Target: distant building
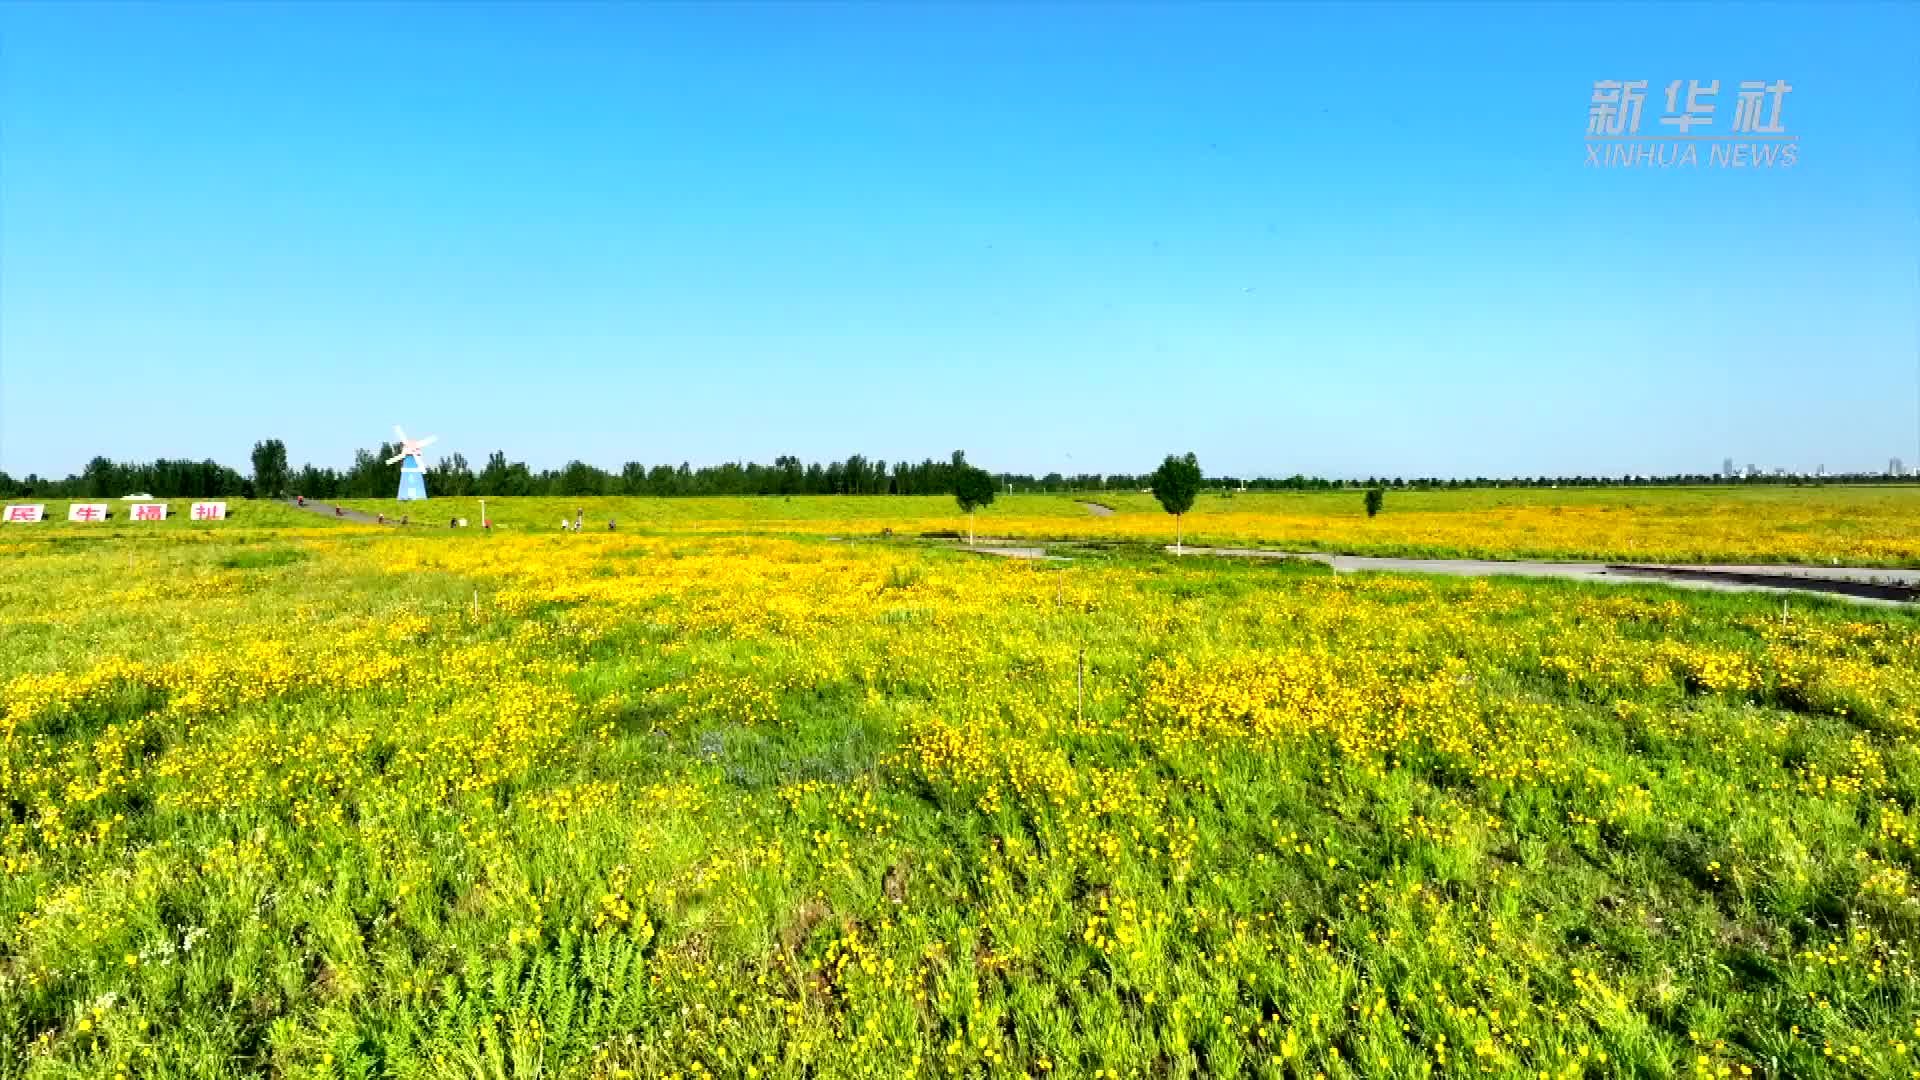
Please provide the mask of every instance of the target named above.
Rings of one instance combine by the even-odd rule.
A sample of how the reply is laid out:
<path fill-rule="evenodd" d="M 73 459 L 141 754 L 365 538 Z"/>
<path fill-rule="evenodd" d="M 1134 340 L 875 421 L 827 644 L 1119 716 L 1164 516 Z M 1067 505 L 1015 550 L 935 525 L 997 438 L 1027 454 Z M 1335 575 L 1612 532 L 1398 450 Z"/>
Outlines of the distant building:
<path fill-rule="evenodd" d="M 1897 477 L 1905 475 L 1904 462 L 1898 457 L 1894 457 L 1889 460 L 1888 474 Z"/>
<path fill-rule="evenodd" d="M 1731 479 L 1738 475 L 1736 469 L 1734 460 L 1730 457 L 1724 459 L 1723 463 L 1722 472 L 1723 477 Z"/>
<path fill-rule="evenodd" d="M 1749 478 L 1757 478 L 1761 476 L 1761 470 L 1756 464 L 1748 463 L 1745 469 L 1745 475 Z"/>

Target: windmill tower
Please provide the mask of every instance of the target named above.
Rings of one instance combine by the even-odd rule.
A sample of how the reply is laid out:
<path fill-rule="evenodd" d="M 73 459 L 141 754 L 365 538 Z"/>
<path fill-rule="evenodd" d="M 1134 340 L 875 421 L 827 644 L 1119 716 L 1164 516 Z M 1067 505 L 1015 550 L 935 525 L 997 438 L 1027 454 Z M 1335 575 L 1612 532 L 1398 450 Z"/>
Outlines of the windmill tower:
<path fill-rule="evenodd" d="M 438 436 L 431 436 L 418 440 L 409 439 L 403 429 L 396 424 L 394 430 L 400 442 L 400 453 L 386 460 L 386 464 L 402 463 L 397 499 L 401 501 L 425 500 L 427 496 L 425 481 L 425 469 L 421 455 L 424 448 L 436 441 Z"/>

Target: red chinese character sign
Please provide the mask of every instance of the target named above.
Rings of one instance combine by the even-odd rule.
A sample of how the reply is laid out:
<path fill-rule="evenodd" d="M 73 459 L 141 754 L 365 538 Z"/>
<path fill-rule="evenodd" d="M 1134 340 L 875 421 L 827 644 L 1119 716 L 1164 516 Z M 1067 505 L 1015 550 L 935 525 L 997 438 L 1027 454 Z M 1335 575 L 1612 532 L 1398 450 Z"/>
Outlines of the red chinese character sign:
<path fill-rule="evenodd" d="M 226 502 L 194 502 L 191 507 L 190 516 L 193 521 L 203 521 L 224 520 L 226 516 Z"/>
<path fill-rule="evenodd" d="M 4 520 L 10 523 L 15 522 L 28 523 L 44 521 L 45 504 L 20 504 L 6 506 L 4 513 Z"/>
<path fill-rule="evenodd" d="M 67 520 L 71 522 L 97 522 L 107 520 L 109 515 L 109 507 L 102 503 L 76 503 L 70 505 Z"/>
<path fill-rule="evenodd" d="M 131 509 L 131 521 L 164 521 L 167 516 L 168 506 L 164 503 L 143 503 L 134 505 Z"/>

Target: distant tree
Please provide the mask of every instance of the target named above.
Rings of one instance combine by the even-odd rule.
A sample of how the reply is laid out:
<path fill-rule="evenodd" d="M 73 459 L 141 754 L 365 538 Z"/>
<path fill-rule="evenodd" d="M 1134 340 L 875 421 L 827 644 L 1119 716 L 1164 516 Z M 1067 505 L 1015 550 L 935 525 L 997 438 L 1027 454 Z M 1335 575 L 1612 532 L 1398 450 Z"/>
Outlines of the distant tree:
<path fill-rule="evenodd" d="M 644 495 L 647 489 L 646 466 L 639 462 L 627 462 L 623 468 L 619 479 L 620 493 L 628 495 Z"/>
<path fill-rule="evenodd" d="M 430 495 L 456 497 L 473 495 L 476 479 L 462 453 L 455 452 L 437 462 L 428 469 L 428 490 Z"/>
<path fill-rule="evenodd" d="M 117 493 L 112 489 L 120 482 L 125 470 L 118 467 L 109 459 L 103 456 L 95 456 L 84 468 L 81 476 L 82 482 L 82 492 L 85 496 L 95 498 L 107 498 Z"/>
<path fill-rule="evenodd" d="M 605 472 L 583 462 L 576 460 L 568 463 L 561 474 L 559 494 L 570 496 L 597 495 L 604 493 L 608 484 Z"/>
<path fill-rule="evenodd" d="M 529 468 L 522 462 L 509 463 L 504 452 L 496 451 L 490 455 L 486 464 L 475 479 L 474 493 L 483 496 L 521 496 L 531 494 L 535 481 Z"/>
<path fill-rule="evenodd" d="M 1384 502 L 1384 490 L 1379 487 L 1372 487 L 1365 492 L 1364 499 L 1365 510 L 1369 518 L 1375 517 L 1380 511 Z"/>
<path fill-rule="evenodd" d="M 256 494 L 261 497 L 276 498 L 284 494 L 289 481 L 290 473 L 285 445 L 280 439 L 268 439 L 256 443 L 252 450 L 253 482 Z"/>
<path fill-rule="evenodd" d="M 1152 475 L 1150 485 L 1152 492 L 1165 511 L 1176 516 L 1176 554 L 1183 553 L 1183 515 L 1191 509 L 1202 484 L 1202 473 L 1195 455 L 1190 452 L 1182 456 L 1169 455 Z"/>
<path fill-rule="evenodd" d="M 955 498 L 959 508 L 969 516 L 969 529 L 968 542 L 970 546 L 974 543 L 974 513 L 978 508 L 991 505 L 996 495 L 996 484 L 992 476 L 983 470 L 965 463 L 961 452 L 956 451 L 953 460 Z"/>

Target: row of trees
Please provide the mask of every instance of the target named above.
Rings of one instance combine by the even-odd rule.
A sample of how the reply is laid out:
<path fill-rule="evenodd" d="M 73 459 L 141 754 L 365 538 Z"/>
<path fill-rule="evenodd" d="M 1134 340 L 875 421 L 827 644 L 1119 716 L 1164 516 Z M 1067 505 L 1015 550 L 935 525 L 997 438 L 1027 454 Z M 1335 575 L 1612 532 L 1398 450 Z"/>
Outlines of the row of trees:
<path fill-rule="evenodd" d="M 200 461 L 162 459 L 148 463 L 128 464 L 115 463 L 104 457 L 95 457 L 80 473 L 58 481 L 31 475 L 19 480 L 0 472 L 0 499 L 21 496 L 104 499 L 139 493 L 172 498 L 211 498 L 252 497 L 254 482 L 232 468 L 210 460 Z"/>
<path fill-rule="evenodd" d="M 957 451 L 948 462 L 890 463 L 854 455 L 843 461 L 803 464 L 797 457 L 781 456 L 770 465 L 730 463 L 696 468 L 685 462 L 677 466 L 630 462 L 616 473 L 576 460 L 559 469 L 535 470 L 496 450 L 477 471 L 460 452 L 445 456 L 428 467 L 427 483 L 429 494 L 451 496 L 590 495 L 824 495 L 953 494 L 965 464 Z M 399 449 L 390 443 L 374 451 L 358 451 L 354 464 L 346 470 L 305 466 L 278 484 L 259 483 L 261 491 L 299 493 L 315 499 L 377 497 L 392 494 L 398 487 L 399 466 L 385 464 Z M 1029 477 L 1004 477 L 1001 482 L 1033 484 Z"/>
<path fill-rule="evenodd" d="M 628 463 L 615 472 L 575 460 L 561 468 L 536 470 L 495 450 L 477 470 L 459 452 L 437 459 L 428 470 L 429 493 L 450 496 L 562 495 L 814 495 L 955 494 L 966 466 L 958 452 L 947 461 L 895 462 L 852 455 L 843 461 L 806 463 L 788 454 L 770 463 L 729 463 L 707 466 Z M 283 440 L 266 439 L 253 446 L 249 477 L 213 461 L 160 460 L 148 463 L 119 463 L 97 456 L 78 474 L 60 480 L 30 475 L 18 481 L 0 472 L 0 498 L 27 495 L 102 499 L 142 491 L 161 497 L 279 496 L 299 493 L 315 499 L 390 497 L 398 488 L 397 443 L 359 450 L 346 468 L 308 465 L 292 469 Z M 1815 480 L 1804 476 L 1727 477 L 1717 474 L 1679 474 L 1668 476 L 1403 477 L 1338 480 L 1299 474 L 1283 478 L 1221 476 L 1202 479 L 1202 486 L 1253 491 L 1428 490 L 1492 487 L 1578 487 L 1885 482 L 1901 478 L 1888 474 L 1840 474 Z M 1156 474 L 989 474 L 1001 490 L 1064 492 L 1142 491 L 1152 489 Z"/>

